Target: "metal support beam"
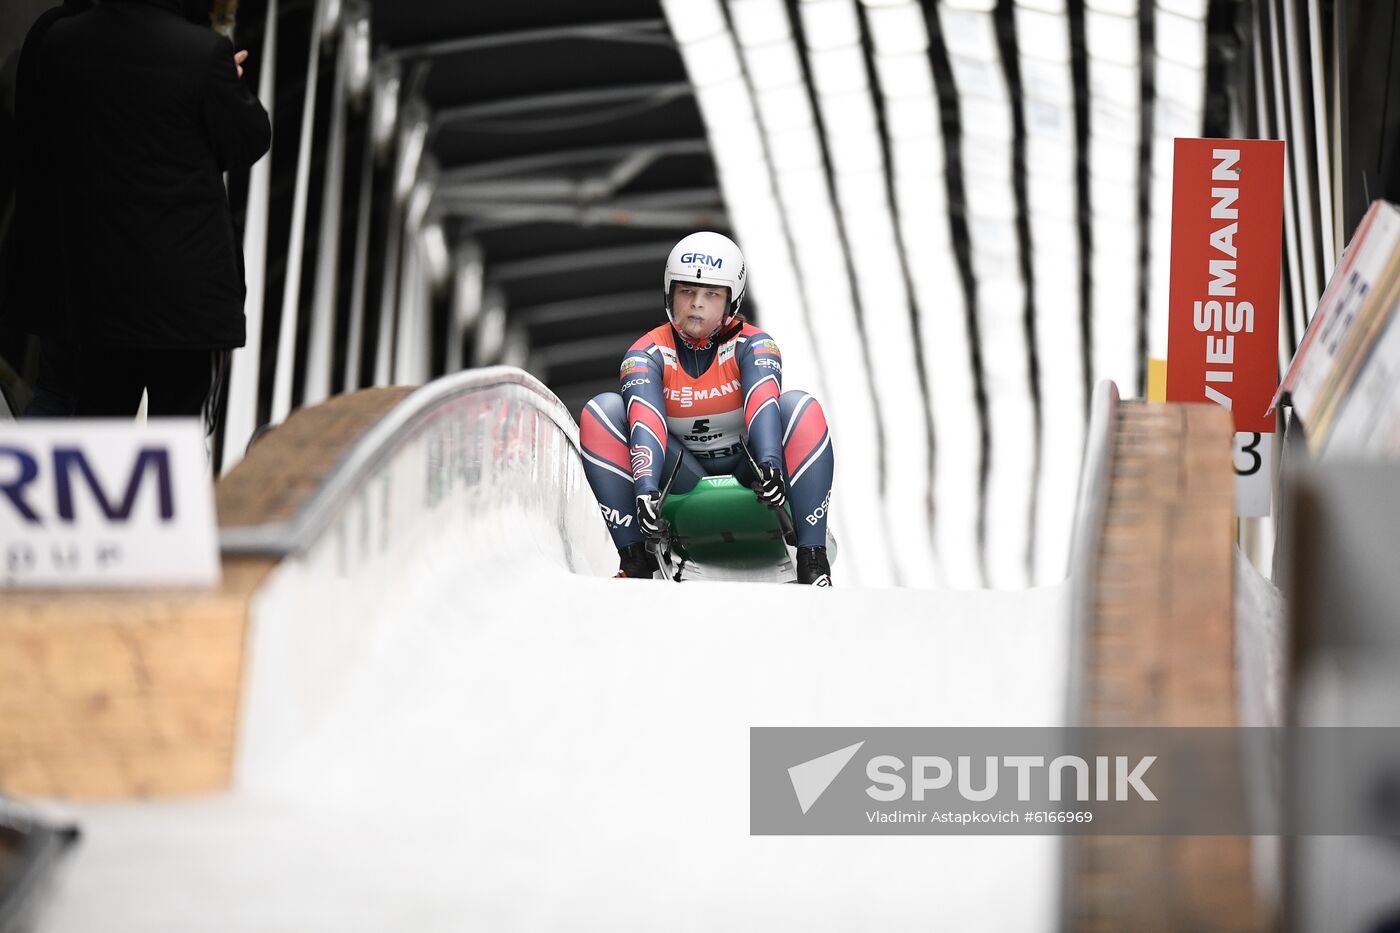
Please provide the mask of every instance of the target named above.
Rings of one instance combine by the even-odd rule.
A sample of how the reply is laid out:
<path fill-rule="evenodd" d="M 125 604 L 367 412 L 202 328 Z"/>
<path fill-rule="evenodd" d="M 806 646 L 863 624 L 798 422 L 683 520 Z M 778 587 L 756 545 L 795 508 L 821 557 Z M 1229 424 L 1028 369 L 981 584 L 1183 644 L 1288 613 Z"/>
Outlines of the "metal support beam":
<path fill-rule="evenodd" d="M 637 339 L 637 332 L 633 329 L 624 332 L 583 340 L 566 342 L 551 346 L 535 346 L 532 350 L 532 359 L 547 367 L 560 363 L 576 364 L 586 361 L 619 361 L 627 348 Z"/>
<path fill-rule="evenodd" d="M 446 373 L 453 373 L 463 368 L 463 346 L 467 330 L 475 325 L 484 305 L 484 254 L 480 244 L 468 238 L 456 247 L 453 262 L 453 290 L 448 317 L 447 340 L 445 358 Z"/>
<path fill-rule="evenodd" d="M 372 104 L 365 127 L 365 140 L 361 173 L 354 259 L 352 274 L 347 340 L 347 355 L 342 391 L 349 392 L 359 389 L 367 286 L 368 258 L 372 216 L 375 157 L 375 143 L 373 127 L 375 117 Z"/>
<path fill-rule="evenodd" d="M 1318 190 L 1320 196 L 1323 260 L 1323 282 L 1329 278 L 1335 268 L 1340 245 L 1336 234 L 1333 174 L 1329 138 L 1335 131 L 1335 113 L 1328 110 L 1327 83 L 1327 65 L 1322 53 L 1322 19 L 1319 0 L 1307 0 L 1307 22 L 1309 34 L 1309 76 L 1312 94 Z"/>
<path fill-rule="evenodd" d="M 297 164 L 294 186 L 292 215 L 286 265 L 270 418 L 271 423 L 280 424 L 291 411 L 293 374 L 295 366 L 297 326 L 300 308 L 300 297 L 308 194 L 313 153 L 314 120 L 318 83 L 320 52 L 320 26 L 325 14 L 326 0 L 317 0 L 314 10 L 309 49 Z"/>
<path fill-rule="evenodd" d="M 571 110 L 567 119 L 573 120 L 596 117 L 588 109 L 615 104 L 629 106 L 639 101 L 648 107 L 660 106 L 677 99 L 691 96 L 693 91 L 689 82 L 667 82 L 661 83 L 627 85 L 515 97 L 507 99 L 434 109 L 433 117 L 434 130 L 446 124 L 465 123 L 515 117 L 540 111 Z"/>
<path fill-rule="evenodd" d="M 338 29 L 335 40 L 335 76 L 331 101 L 331 119 L 324 172 L 318 239 L 318 250 L 307 364 L 302 387 L 302 405 L 321 403 L 330 394 L 335 313 L 340 245 L 342 190 L 343 192 L 347 112 L 347 85 L 352 24 Z"/>
<path fill-rule="evenodd" d="M 655 310 L 660 313 L 664 306 L 662 288 L 586 297 L 578 299 L 517 308 L 512 313 L 512 317 L 527 327 L 545 327 L 556 324 L 589 320 L 602 315 Z"/>
<path fill-rule="evenodd" d="M 383 280 L 380 299 L 373 386 L 391 385 L 396 316 L 403 310 L 398 307 L 399 279 L 403 255 L 404 227 L 407 216 L 407 195 L 412 191 L 421 152 L 416 143 L 422 137 L 414 127 L 421 117 L 410 116 L 405 118 L 399 134 L 393 173 L 394 184 L 388 209 Z M 425 65 L 419 65 L 410 81 L 410 88 L 420 89 L 425 76 Z"/>
<path fill-rule="evenodd" d="M 491 269 L 491 280 L 504 282 L 565 273 L 586 269 L 650 262 L 661 264 L 675 243 L 668 239 L 648 243 L 557 254 L 495 265 Z"/>
<path fill-rule="evenodd" d="M 567 176 L 457 181 L 450 189 L 443 187 L 439 188 L 462 197 L 503 200 L 522 199 L 565 199 L 579 201 L 597 201 L 616 195 L 662 157 L 661 148 L 649 146 L 625 151 L 608 170 L 592 177 L 582 178 Z M 717 189 L 706 189 L 718 199 Z"/>
<path fill-rule="evenodd" d="M 1300 239 L 1299 253 L 1304 289 L 1303 299 L 1306 319 L 1310 319 L 1330 269 L 1320 269 L 1319 249 L 1323 240 L 1315 229 L 1312 191 L 1318 178 L 1313 169 L 1313 152 L 1306 129 L 1306 111 L 1312 97 L 1305 98 L 1302 89 L 1303 75 L 1299 49 L 1301 40 L 1295 4 L 1289 0 L 1274 5 L 1275 12 L 1282 11 L 1282 30 L 1275 29 L 1275 42 L 1282 44 L 1282 59 L 1287 85 L 1280 85 L 1279 93 L 1285 100 L 1286 121 L 1280 121 L 1288 148 L 1286 168 L 1293 181 Z M 1319 191 L 1320 200 L 1325 199 L 1325 188 Z"/>
<path fill-rule="evenodd" d="M 672 211 L 636 209 L 605 205 L 587 208 L 569 206 L 523 205 L 483 205 L 472 215 L 496 222 L 494 227 L 544 223 L 571 224 L 586 227 L 611 225 L 658 229 L 690 230 L 729 226 L 727 215 L 719 210 Z"/>
<path fill-rule="evenodd" d="M 441 179 L 442 187 L 493 178 L 518 176 L 585 163 L 605 163 L 625 159 L 637 149 L 636 145 L 612 145 L 561 150 L 454 167 L 444 169 Z M 710 150 L 707 140 L 696 138 L 647 143 L 646 150 L 655 154 L 658 159 L 679 156 L 709 156 Z"/>
<path fill-rule="evenodd" d="M 378 387 L 390 385 L 393 338 L 397 304 L 396 300 L 402 247 L 403 223 L 403 207 L 394 201 L 388 206 L 387 231 L 383 269 L 383 276 L 378 312 L 378 322 L 372 385 Z"/>
<path fill-rule="evenodd" d="M 247 444 L 257 426 L 262 331 L 264 316 L 266 272 L 267 230 L 270 208 L 270 179 L 275 138 L 269 151 L 250 171 L 244 237 L 246 290 L 245 313 L 247 341 L 245 346 L 234 351 L 231 359 L 227 409 L 219 472 L 226 472 L 241 460 Z M 260 51 L 258 96 L 270 118 L 274 115 L 275 67 L 277 52 L 278 1 L 268 0 L 263 47 Z"/>
<path fill-rule="evenodd" d="M 438 204 L 454 204 L 460 207 L 462 213 L 470 214 L 474 204 L 505 203 L 566 203 L 581 207 L 590 206 L 614 197 L 619 191 L 608 189 L 600 179 L 537 178 L 461 184 L 449 189 L 438 187 Z M 607 202 L 622 208 L 657 209 L 672 207 L 722 207 L 722 194 L 717 188 L 698 188 L 640 192 Z"/>
<path fill-rule="evenodd" d="M 643 198 L 622 199 L 598 204 L 558 202 L 546 203 L 531 201 L 484 201 L 471 197 L 438 195 L 435 206 L 445 216 L 470 217 L 521 224 L 546 222 L 594 226 L 609 225 L 643 227 L 662 229 L 689 229 L 727 226 L 727 218 L 717 196 L 710 198 L 700 193 L 688 194 L 670 204 L 663 198 L 653 202 Z"/>
<path fill-rule="evenodd" d="M 574 24 L 477 36 L 466 36 L 405 46 L 388 51 L 388 56 L 404 60 L 439 57 L 514 45 L 543 43 L 565 39 L 589 39 L 599 41 L 628 42 L 675 46 L 663 21 L 659 19 L 640 19 L 591 24 Z"/>
<path fill-rule="evenodd" d="M 427 381 L 429 302 L 430 287 L 426 279 L 422 253 L 421 232 L 407 230 L 403 247 L 399 285 L 397 335 L 394 346 L 393 383 L 400 385 L 418 385 Z"/>

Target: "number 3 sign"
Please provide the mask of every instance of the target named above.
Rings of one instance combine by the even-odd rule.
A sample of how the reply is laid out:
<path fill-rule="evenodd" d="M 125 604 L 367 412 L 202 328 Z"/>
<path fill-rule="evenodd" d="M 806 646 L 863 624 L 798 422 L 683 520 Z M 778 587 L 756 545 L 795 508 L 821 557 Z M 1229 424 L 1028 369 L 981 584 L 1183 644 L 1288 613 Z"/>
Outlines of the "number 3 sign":
<path fill-rule="evenodd" d="M 1271 480 L 1271 462 L 1274 434 L 1258 432 L 1238 432 L 1234 434 L 1233 449 L 1233 466 L 1235 474 L 1235 515 L 1242 517 L 1262 517 L 1270 514 L 1272 493 Z"/>

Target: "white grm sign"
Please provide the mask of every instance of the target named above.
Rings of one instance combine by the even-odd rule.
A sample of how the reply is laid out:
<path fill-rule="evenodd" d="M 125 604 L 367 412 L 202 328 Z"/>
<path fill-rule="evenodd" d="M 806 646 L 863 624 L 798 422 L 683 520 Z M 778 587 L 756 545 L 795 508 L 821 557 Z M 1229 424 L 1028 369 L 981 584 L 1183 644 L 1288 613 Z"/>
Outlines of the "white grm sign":
<path fill-rule="evenodd" d="M 58 420 L 0 421 L 0 588 L 104 586 L 215 585 L 221 580 L 212 483 L 209 478 L 202 427 L 197 419 L 154 419 L 143 425 L 129 420 Z"/>

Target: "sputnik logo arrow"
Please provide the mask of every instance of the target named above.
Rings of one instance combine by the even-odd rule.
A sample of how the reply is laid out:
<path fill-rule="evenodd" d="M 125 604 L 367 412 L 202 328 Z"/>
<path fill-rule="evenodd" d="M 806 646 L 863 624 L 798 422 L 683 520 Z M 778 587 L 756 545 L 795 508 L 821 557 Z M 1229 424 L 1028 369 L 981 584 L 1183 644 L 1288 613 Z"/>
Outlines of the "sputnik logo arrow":
<path fill-rule="evenodd" d="M 864 743 L 863 741 L 788 768 L 789 777 L 804 816 L 841 772 Z"/>

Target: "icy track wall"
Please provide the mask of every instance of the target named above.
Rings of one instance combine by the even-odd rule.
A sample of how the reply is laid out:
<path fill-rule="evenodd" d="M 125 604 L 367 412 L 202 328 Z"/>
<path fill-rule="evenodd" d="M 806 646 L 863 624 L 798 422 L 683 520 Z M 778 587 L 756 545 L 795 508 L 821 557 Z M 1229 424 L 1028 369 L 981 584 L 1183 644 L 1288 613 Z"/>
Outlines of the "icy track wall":
<path fill-rule="evenodd" d="M 225 550 L 287 553 L 254 601 L 249 618 L 248 658 L 236 782 L 246 784 L 278 762 L 333 711 L 350 677 L 367 666 L 404 608 L 415 603 L 413 588 L 435 579 L 462 579 L 463 616 L 470 617 L 473 586 L 488 587 L 500 566 L 555 567 L 590 575 L 610 573 L 617 559 L 582 471 L 575 425 L 564 406 L 541 383 L 519 370 L 501 367 L 473 371 L 438 380 L 412 393 L 360 440 L 294 521 L 282 525 L 225 532 Z"/>

